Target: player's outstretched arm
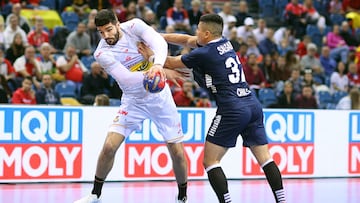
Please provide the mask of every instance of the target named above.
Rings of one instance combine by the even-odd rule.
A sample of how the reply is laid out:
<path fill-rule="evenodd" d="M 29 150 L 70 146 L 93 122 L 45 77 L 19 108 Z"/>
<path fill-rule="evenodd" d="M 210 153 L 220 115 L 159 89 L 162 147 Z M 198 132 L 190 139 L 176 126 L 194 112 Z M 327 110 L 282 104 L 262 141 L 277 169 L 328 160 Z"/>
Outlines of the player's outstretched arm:
<path fill-rule="evenodd" d="M 182 46 L 186 46 L 191 48 L 195 48 L 198 47 L 197 44 L 197 36 L 192 36 L 187 34 L 169 33 L 170 34 L 163 33 L 165 34 L 161 34 L 168 43 L 177 45 Z"/>

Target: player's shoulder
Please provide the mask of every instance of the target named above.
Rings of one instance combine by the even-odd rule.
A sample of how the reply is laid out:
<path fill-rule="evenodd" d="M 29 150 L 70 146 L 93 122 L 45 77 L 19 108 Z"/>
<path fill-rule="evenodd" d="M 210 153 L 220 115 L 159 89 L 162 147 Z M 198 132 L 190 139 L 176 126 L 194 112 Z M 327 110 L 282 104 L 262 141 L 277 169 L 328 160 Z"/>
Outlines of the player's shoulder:
<path fill-rule="evenodd" d="M 131 19 L 125 22 L 121 23 L 120 27 L 121 26 L 124 29 L 131 29 L 142 26 L 146 26 L 145 22 L 139 18 L 135 18 Z"/>

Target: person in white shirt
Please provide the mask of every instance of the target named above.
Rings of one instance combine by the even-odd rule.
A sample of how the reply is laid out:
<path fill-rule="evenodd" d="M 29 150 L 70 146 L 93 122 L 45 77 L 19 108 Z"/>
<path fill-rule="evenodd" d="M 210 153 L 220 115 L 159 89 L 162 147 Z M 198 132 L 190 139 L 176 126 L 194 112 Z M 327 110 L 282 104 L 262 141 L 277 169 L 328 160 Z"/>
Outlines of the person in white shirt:
<path fill-rule="evenodd" d="M 153 78 L 156 72 L 161 72 L 161 79 L 165 79 L 165 71 L 163 67 L 167 56 L 168 48 L 166 41 L 154 29 L 147 25 L 140 19 L 136 18 L 120 24 L 112 11 L 108 10 L 100 10 L 95 18 L 95 23 L 102 37 L 97 48 L 94 53 L 95 60 L 104 68 L 104 70 L 116 80 L 123 92 L 120 107 L 112 124 L 109 128 L 107 137 L 99 156 L 97 166 L 93 188 L 91 194 L 75 202 L 76 203 L 83 203 L 98 202 L 100 197 L 103 184 L 113 165 L 115 155 L 117 150 L 124 141 L 131 133 L 139 128 L 145 119 L 150 119 L 155 123 L 167 146 L 172 160 L 174 173 L 178 186 L 178 192 L 177 203 L 185 203 L 187 200 L 186 192 L 187 188 L 187 162 L 184 154 L 184 150 L 182 140 L 184 136 L 182 131 L 180 119 L 168 85 L 159 93 L 148 93 L 143 86 L 144 74 L 148 74 L 149 78 Z M 138 43 L 143 43 L 147 45 L 152 49 L 154 53 L 152 62 L 147 61 L 138 51 Z M 170 200 L 164 200 L 166 203 Z"/>
<path fill-rule="evenodd" d="M 13 39 L 16 33 L 20 33 L 21 36 L 26 46 L 28 43 L 27 36 L 24 30 L 21 29 L 19 25 L 19 20 L 17 16 L 15 15 L 13 15 L 8 18 L 10 18 L 9 22 L 11 22 L 6 27 L 3 34 L 4 36 L 4 40 L 5 50 L 8 49 L 13 41 Z"/>

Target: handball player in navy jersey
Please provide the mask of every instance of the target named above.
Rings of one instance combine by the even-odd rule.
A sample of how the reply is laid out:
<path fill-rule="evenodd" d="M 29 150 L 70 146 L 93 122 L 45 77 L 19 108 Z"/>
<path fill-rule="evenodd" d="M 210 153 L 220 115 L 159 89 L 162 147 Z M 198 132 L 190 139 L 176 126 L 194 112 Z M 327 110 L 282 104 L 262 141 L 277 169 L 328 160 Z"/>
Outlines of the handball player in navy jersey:
<path fill-rule="evenodd" d="M 274 195 L 275 201 L 279 203 L 285 203 L 285 194 L 283 186 L 281 174 L 276 164 L 273 160 L 268 149 L 268 143 L 263 123 L 263 115 L 262 106 L 249 87 L 246 81 L 243 68 L 230 42 L 222 36 L 223 22 L 221 17 L 216 14 L 209 14 L 201 16 L 195 36 L 183 34 L 163 34 L 163 36 L 168 43 L 196 48 L 189 53 L 184 55 L 172 57 L 168 56 L 164 66 L 168 68 L 181 68 L 186 67 L 192 69 L 196 81 L 201 86 L 207 88 L 215 99 L 217 106 L 217 112 L 207 133 L 204 151 L 204 157 L 203 164 L 208 176 L 209 181 L 220 203 L 227 203 L 232 202 L 228 187 L 227 179 L 220 164 L 221 160 L 229 148 L 235 147 L 238 136 L 241 135 L 243 140 L 243 146 L 250 148 L 258 163 L 262 168 Z M 140 50 L 145 53 L 149 52 L 148 47 L 142 47 Z"/>

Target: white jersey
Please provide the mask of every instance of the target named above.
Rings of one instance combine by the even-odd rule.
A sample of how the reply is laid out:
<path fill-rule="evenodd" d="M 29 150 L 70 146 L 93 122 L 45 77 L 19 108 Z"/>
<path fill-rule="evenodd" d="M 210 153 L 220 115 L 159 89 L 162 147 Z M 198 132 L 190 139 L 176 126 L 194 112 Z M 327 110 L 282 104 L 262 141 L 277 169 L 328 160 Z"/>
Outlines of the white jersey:
<path fill-rule="evenodd" d="M 147 25 L 140 19 L 133 19 L 120 24 L 121 27 L 122 35 L 118 42 L 114 45 L 108 45 L 104 39 L 100 41 L 96 50 L 94 53 L 95 58 L 105 70 L 108 73 L 116 80 L 123 92 L 123 99 L 130 98 L 142 98 L 151 93 L 147 93 L 143 87 L 143 75 L 142 71 L 148 70 L 153 64 L 144 59 L 142 55 L 138 52 L 137 45 L 139 42 L 143 42 L 149 46 L 154 52 L 155 59 L 154 63 L 163 65 L 166 59 L 168 49 L 166 41 L 152 28 Z"/>

